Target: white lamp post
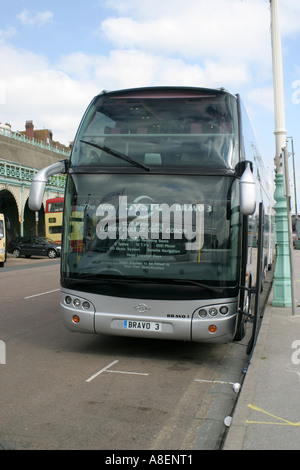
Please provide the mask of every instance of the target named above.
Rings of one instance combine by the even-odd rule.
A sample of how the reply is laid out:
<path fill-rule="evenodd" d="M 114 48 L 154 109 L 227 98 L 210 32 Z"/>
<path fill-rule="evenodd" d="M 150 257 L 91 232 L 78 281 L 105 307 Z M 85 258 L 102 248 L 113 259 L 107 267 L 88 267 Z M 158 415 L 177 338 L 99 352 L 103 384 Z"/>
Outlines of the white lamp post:
<path fill-rule="evenodd" d="M 287 201 L 285 197 L 282 154 L 286 151 L 286 137 L 285 120 L 284 97 L 283 74 L 281 43 L 278 0 L 270 0 L 271 18 L 272 61 L 273 65 L 274 112 L 275 116 L 275 124 L 276 154 L 275 158 L 276 170 L 275 182 L 276 186 L 274 197 L 276 201 L 275 207 L 276 213 L 277 254 L 274 277 L 273 294 L 273 305 L 285 307 L 294 307 L 294 298 L 292 301 L 291 277 L 292 268 L 289 237 Z"/>

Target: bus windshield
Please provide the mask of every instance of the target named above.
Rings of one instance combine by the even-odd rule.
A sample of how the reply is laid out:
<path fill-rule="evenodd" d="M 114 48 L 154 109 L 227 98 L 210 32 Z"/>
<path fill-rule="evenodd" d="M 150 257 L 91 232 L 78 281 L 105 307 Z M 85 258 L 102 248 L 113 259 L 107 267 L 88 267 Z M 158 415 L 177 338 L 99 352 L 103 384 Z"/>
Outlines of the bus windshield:
<path fill-rule="evenodd" d="M 59 198 L 62 200 L 58 201 L 54 200 L 47 201 L 47 205 L 46 212 L 52 213 L 57 212 L 62 212 L 63 210 L 63 198 Z"/>
<path fill-rule="evenodd" d="M 221 169 L 234 168 L 239 160 L 238 149 L 237 112 L 236 97 L 220 90 L 182 89 L 179 93 L 165 87 L 159 90 L 150 89 L 130 90 L 120 92 L 104 93 L 95 99 L 90 106 L 76 138 L 71 163 L 73 167 L 97 166 L 110 167 L 128 167 L 132 165 L 139 166 L 147 170 L 159 167 L 212 167 Z"/>
<path fill-rule="evenodd" d="M 128 174 L 75 174 L 69 175 L 66 191 L 65 220 L 69 221 L 64 230 L 64 256 L 62 260 L 62 278 L 97 280 L 128 280 L 139 279 L 141 283 L 151 280 L 157 282 L 169 280 L 185 282 L 192 281 L 202 282 L 209 286 L 236 286 L 238 281 L 239 263 L 239 201 L 238 180 L 231 176 L 209 176 L 145 174 L 136 175 Z"/>

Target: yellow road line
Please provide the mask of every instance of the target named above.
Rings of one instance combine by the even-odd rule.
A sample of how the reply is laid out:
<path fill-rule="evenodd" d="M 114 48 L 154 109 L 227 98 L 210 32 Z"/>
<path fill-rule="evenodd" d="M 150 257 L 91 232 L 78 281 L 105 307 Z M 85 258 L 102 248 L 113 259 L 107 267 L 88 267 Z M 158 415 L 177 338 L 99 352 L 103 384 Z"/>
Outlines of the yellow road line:
<path fill-rule="evenodd" d="M 254 405 L 248 405 L 249 408 L 260 412 L 278 420 L 280 422 L 271 422 L 255 421 L 251 421 L 247 420 L 246 423 L 249 424 L 264 424 L 292 426 L 300 427 L 300 422 L 298 422 L 294 423 L 288 420 L 279 417 L 260 408 Z"/>

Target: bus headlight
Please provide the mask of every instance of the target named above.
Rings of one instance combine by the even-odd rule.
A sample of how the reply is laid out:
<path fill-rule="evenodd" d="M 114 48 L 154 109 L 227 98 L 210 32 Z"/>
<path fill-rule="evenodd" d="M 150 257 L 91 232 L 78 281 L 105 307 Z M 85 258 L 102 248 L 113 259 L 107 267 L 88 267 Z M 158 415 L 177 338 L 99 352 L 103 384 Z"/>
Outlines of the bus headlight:
<path fill-rule="evenodd" d="M 218 312 L 216 308 L 210 308 L 209 310 L 209 314 L 212 316 L 216 316 Z"/>
<path fill-rule="evenodd" d="M 78 308 L 79 308 L 81 304 L 79 299 L 77 298 L 75 298 L 73 302 L 73 305 Z"/>
<path fill-rule="evenodd" d="M 209 316 L 212 317 L 223 317 L 231 314 L 232 315 L 236 310 L 236 306 L 235 304 L 221 305 L 209 305 L 201 307 L 195 310 L 194 314 L 195 314 L 199 315 L 197 316 L 204 319 Z"/>
<path fill-rule="evenodd" d="M 205 309 L 201 309 L 198 311 L 198 315 L 202 318 L 205 318 L 207 315 L 207 311 Z"/>
<path fill-rule="evenodd" d="M 223 315 L 226 315 L 227 314 L 229 310 L 227 306 L 222 306 L 220 309 L 220 313 Z"/>
<path fill-rule="evenodd" d="M 69 309 L 76 309 L 81 310 L 87 312 L 95 312 L 95 308 L 94 306 L 89 300 L 68 294 L 63 294 L 62 299 L 62 304 Z M 76 320 L 75 323 L 77 323 Z"/>

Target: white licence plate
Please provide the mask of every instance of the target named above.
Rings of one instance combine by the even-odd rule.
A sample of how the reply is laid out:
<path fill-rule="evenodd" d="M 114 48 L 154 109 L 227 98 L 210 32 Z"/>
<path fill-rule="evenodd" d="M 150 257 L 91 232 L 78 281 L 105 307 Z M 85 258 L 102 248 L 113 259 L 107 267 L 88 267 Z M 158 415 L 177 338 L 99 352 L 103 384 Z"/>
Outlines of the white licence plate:
<path fill-rule="evenodd" d="M 152 322 L 131 320 L 124 320 L 123 324 L 123 328 L 126 329 L 133 329 L 149 331 L 161 331 L 161 323 L 156 322 Z"/>

